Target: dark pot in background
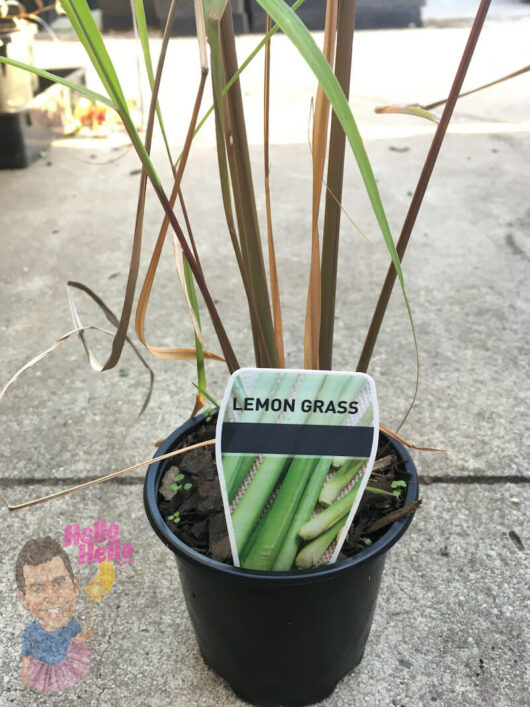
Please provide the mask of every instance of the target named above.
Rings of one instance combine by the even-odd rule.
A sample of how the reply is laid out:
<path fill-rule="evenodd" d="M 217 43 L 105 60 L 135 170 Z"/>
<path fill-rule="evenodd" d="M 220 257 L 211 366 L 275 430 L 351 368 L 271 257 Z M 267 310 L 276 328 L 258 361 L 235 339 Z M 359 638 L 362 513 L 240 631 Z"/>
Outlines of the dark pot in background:
<path fill-rule="evenodd" d="M 425 0 L 357 0 L 355 25 L 357 29 L 400 28 L 412 25 L 421 26 L 421 6 L 425 5 Z M 321 0 L 307 0 L 297 9 L 297 14 L 310 30 L 323 30 L 325 22 L 326 3 Z M 263 33 L 265 28 L 265 12 L 256 0 L 247 0 L 247 11 L 249 15 L 250 28 L 252 32 Z M 286 0 L 291 6 L 295 0 Z"/>
<path fill-rule="evenodd" d="M 172 36 L 185 36 L 196 35 L 195 21 L 194 4 L 193 0 L 178 0 L 178 3 L 172 29 Z M 249 28 L 247 15 L 245 9 L 245 0 L 231 0 L 232 12 L 235 34 L 247 33 Z M 161 29 L 164 29 L 172 0 L 154 0 L 155 9 Z"/>
<path fill-rule="evenodd" d="M 256 705 L 306 705 L 323 700 L 332 692 L 338 682 L 361 661 L 373 618 L 386 553 L 403 534 L 411 522 L 411 515 L 396 521 L 379 540 L 358 555 L 333 565 L 310 570 L 275 573 L 242 569 L 220 563 L 198 554 L 182 542 L 169 530 L 158 508 L 158 489 L 170 460 L 152 464 L 147 471 L 144 487 L 144 502 L 147 515 L 156 534 L 175 555 L 186 603 L 204 661 L 229 683 L 238 696 Z M 418 479 L 411 457 L 401 443 L 388 439 L 410 475 L 405 503 L 410 503 L 418 497 Z M 203 415 L 189 421 L 170 436 L 158 450 L 158 456 L 174 450 L 180 438 L 202 422 Z"/>
<path fill-rule="evenodd" d="M 103 31 L 115 30 L 118 31 L 129 30 L 133 28 L 133 20 L 130 0 L 99 0 L 99 7 L 102 13 L 102 25 Z M 153 0 L 144 0 L 144 8 L 146 15 L 146 19 L 148 26 L 157 26 L 157 20 L 153 3 Z"/>
<path fill-rule="evenodd" d="M 325 22 L 326 8 L 326 3 L 321 0 L 307 0 L 296 10 L 297 14 L 307 27 L 311 30 L 323 30 Z M 247 0 L 247 10 L 249 17 L 250 31 L 256 33 L 263 33 L 265 30 L 265 12 L 256 0 Z M 295 0 L 287 0 L 289 5 L 294 4 Z"/>
<path fill-rule="evenodd" d="M 421 7 L 425 5 L 426 0 L 357 0 L 355 25 L 357 29 L 405 28 L 411 26 L 422 27 Z"/>
<path fill-rule="evenodd" d="M 0 169 L 26 168 L 40 157 L 49 146 L 53 139 L 64 135 L 64 128 L 71 119 L 73 109 L 79 95 L 74 90 L 41 77 L 36 77 L 38 88 L 33 97 L 16 110 L 0 111 Z M 75 83 L 85 84 L 84 68 L 66 68 L 56 69 L 52 68 L 48 70 Z M 13 69 L 20 74 L 27 73 Z"/>

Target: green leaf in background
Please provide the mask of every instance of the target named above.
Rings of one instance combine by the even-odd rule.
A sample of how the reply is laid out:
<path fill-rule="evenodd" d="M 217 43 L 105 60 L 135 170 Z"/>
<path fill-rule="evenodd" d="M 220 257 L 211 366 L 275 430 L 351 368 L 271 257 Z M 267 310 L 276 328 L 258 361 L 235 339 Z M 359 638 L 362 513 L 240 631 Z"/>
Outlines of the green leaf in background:
<path fill-rule="evenodd" d="M 150 50 L 147 23 L 143 0 L 134 0 L 134 10 L 136 19 L 136 23 L 144 60 L 145 67 L 148 78 L 151 91 L 154 91 L 155 82 L 155 78 Z M 168 139 L 163 120 L 162 114 L 158 100 L 156 101 L 156 112 L 160 128 L 168 157 L 171 164 L 173 163 Z"/>
<path fill-rule="evenodd" d="M 93 101 L 102 103 L 116 110 L 116 107 L 110 98 L 87 88 L 83 85 L 77 84 L 45 70 L 37 68 L 36 67 L 10 58 L 4 57 L 0 55 L 0 63 L 6 64 L 34 74 L 51 81 L 65 86 L 87 97 Z"/>
<path fill-rule="evenodd" d="M 108 53 L 99 30 L 95 22 L 90 9 L 86 0 L 61 0 L 61 4 L 80 40 L 88 54 L 104 86 L 116 105 L 128 115 L 127 104 L 118 78 L 111 59 Z"/>

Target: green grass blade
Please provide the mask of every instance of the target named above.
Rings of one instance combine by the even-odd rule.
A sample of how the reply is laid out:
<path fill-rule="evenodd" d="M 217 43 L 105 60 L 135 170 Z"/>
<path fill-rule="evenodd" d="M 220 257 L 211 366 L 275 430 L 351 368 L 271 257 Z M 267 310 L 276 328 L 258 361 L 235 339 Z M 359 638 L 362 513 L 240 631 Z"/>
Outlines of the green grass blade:
<path fill-rule="evenodd" d="M 225 11 L 228 4 L 228 0 L 204 0 L 205 17 L 215 22 L 219 22 L 221 19 Z"/>
<path fill-rule="evenodd" d="M 144 63 L 151 88 L 152 90 L 154 83 L 154 73 L 151 55 L 150 51 L 146 17 L 143 0 L 134 0 L 134 12 L 135 12 L 137 28 L 144 59 Z"/>
<path fill-rule="evenodd" d="M 134 0 L 134 8 L 136 19 L 136 23 L 144 60 L 144 63 L 151 90 L 152 92 L 155 84 L 155 77 L 149 43 L 148 30 L 143 0 Z M 169 144 L 159 103 L 157 99 L 156 106 L 156 112 L 160 128 L 168 157 L 171 164 L 173 163 Z"/>
<path fill-rule="evenodd" d="M 410 115 L 426 119 L 437 124 L 440 120 L 432 113 L 418 106 L 410 105 L 385 105 L 387 106 L 377 107 L 373 111 L 378 114 L 401 114 Z"/>
<path fill-rule="evenodd" d="M 63 0 L 61 4 L 99 76 L 121 117 L 125 127 L 142 162 L 145 166 L 155 188 L 161 189 L 160 180 L 148 153 L 132 121 L 120 83 L 112 62 L 86 0 Z"/>
<path fill-rule="evenodd" d="M 0 63 L 6 64 L 34 74 L 51 81 L 65 86 L 87 97 L 93 101 L 102 103 L 116 110 L 116 106 L 110 98 L 92 90 L 63 78 L 45 70 L 36 67 L 7 57 L 0 56 Z"/>
<path fill-rule="evenodd" d="M 80 40 L 88 54 L 104 86 L 115 103 L 123 111 L 128 114 L 127 104 L 118 78 L 111 59 L 108 53 L 99 30 L 94 20 L 90 9 L 86 0 L 62 0 L 61 4 Z"/>
<path fill-rule="evenodd" d="M 198 387 L 197 384 L 193 383 L 192 384 L 209 402 L 211 402 L 214 407 L 218 409 L 220 405 L 205 389 L 201 388 Z"/>

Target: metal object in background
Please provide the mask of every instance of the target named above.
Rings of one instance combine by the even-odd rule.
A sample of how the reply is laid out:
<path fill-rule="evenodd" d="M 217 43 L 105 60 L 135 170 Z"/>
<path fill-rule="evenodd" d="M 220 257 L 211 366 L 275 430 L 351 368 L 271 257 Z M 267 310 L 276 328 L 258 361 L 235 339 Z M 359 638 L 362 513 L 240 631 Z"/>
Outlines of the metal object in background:
<path fill-rule="evenodd" d="M 23 168 L 34 162 L 49 145 L 52 140 L 64 133 L 64 126 L 72 114 L 76 93 L 69 88 L 41 78 L 38 81 L 38 89 L 35 95 L 31 94 L 30 100 L 15 110 L 0 111 L 0 168 Z M 84 84 L 85 77 L 84 70 L 79 68 L 69 68 L 65 69 L 51 69 L 52 72 L 75 83 Z M 18 71 L 19 75 L 26 72 Z"/>
<path fill-rule="evenodd" d="M 37 30 L 36 25 L 17 18 L 9 17 L 0 19 L 0 55 L 29 64 L 33 64 L 33 46 L 34 36 Z M 3 64 L 0 68 L 0 111 L 5 112 L 16 111 L 31 100 L 38 85 L 38 79 L 34 75 Z"/>

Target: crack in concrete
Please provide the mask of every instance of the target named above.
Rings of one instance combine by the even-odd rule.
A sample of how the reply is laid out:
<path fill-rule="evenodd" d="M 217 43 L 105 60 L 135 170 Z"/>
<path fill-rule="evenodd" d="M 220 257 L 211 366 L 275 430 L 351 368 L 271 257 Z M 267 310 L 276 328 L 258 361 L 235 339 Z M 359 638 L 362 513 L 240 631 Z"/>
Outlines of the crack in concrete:
<path fill-rule="evenodd" d="M 34 486 L 41 485 L 52 486 L 75 485 L 96 480 L 102 477 L 94 476 L 88 476 L 84 477 L 63 477 L 59 478 L 55 477 L 0 477 L 0 487 L 5 488 L 14 488 L 18 486 Z M 128 486 L 133 485 L 140 485 L 144 483 L 144 477 L 133 477 L 127 478 L 123 477 L 110 480 L 104 483 L 109 483 Z"/>
<path fill-rule="evenodd" d="M 424 485 L 441 484 L 459 484 L 463 485 L 474 484 L 483 485 L 510 484 L 530 484 L 529 476 L 508 475 L 420 475 L 419 479 Z M 30 486 L 43 485 L 55 487 L 68 485 L 72 486 L 96 480 L 101 477 L 93 476 L 85 477 L 65 477 L 61 478 L 51 477 L 36 478 L 32 477 L 0 477 L 0 488 L 6 489 L 21 486 Z M 117 485 L 136 486 L 144 483 L 144 477 L 132 477 L 111 479 L 105 483 Z"/>
<path fill-rule="evenodd" d="M 526 484 L 530 483 L 530 477 L 514 475 L 460 475 L 456 476 L 444 475 L 433 476 L 427 475 L 419 475 L 420 481 L 426 485 L 430 485 L 438 483 L 443 484 L 464 484 L 493 485 L 506 483 L 519 484 Z"/>

